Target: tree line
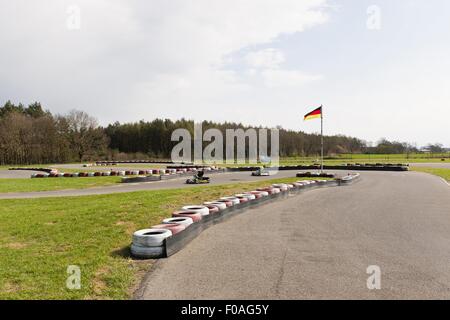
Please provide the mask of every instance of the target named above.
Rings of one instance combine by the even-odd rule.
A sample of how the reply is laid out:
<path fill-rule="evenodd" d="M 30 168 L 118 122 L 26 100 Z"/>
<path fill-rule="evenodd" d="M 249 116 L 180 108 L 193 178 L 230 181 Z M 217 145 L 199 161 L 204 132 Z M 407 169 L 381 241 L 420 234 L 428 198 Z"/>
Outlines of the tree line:
<path fill-rule="evenodd" d="M 129 123 L 121 123 L 117 122 L 102 128 L 94 118 L 82 111 L 73 110 L 64 115 L 53 115 L 49 110 L 44 110 L 39 102 L 35 102 L 26 106 L 22 104 L 15 105 L 8 100 L 0 109 L 0 164 L 62 163 L 76 161 L 90 161 L 103 159 L 114 160 L 141 159 L 170 159 L 172 148 L 179 142 L 170 140 L 174 129 L 185 128 L 194 136 L 194 121 L 183 119 L 174 121 L 169 119 L 159 119 Z M 417 148 L 410 144 L 382 139 L 374 146 L 369 145 L 366 141 L 353 137 L 341 135 L 324 136 L 324 150 L 326 157 L 344 153 L 371 153 L 388 154 L 418 152 Z M 278 126 L 280 141 L 280 157 L 305 156 L 320 156 L 320 135 L 284 129 Z M 210 121 L 202 121 L 203 132 L 211 128 L 219 129 L 225 138 L 225 129 L 241 129 L 246 130 L 252 127 L 232 122 L 218 123 Z M 204 142 L 205 146 L 210 142 Z"/>
<path fill-rule="evenodd" d="M 26 106 L 21 104 L 15 105 L 9 101 L 0 109 L 0 165 L 11 164 L 62 163 L 72 161 L 81 161 L 88 158 L 93 159 L 106 156 L 109 141 L 106 135 L 95 119 L 84 112 L 74 110 L 65 115 L 53 115 L 48 111 L 43 109 L 40 103 L 36 102 Z"/>

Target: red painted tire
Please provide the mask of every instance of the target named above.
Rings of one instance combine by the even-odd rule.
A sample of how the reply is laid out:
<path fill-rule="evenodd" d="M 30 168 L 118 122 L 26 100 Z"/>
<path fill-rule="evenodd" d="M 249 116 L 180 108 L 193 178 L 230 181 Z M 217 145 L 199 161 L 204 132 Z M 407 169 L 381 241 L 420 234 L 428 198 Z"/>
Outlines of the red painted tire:
<path fill-rule="evenodd" d="M 213 201 L 211 202 L 205 202 L 204 205 L 209 205 L 216 206 L 219 210 L 220 211 L 226 209 L 227 207 L 226 203 L 222 202 Z"/>
<path fill-rule="evenodd" d="M 195 222 L 197 222 L 201 220 L 202 219 L 202 215 L 199 213 L 195 211 L 182 210 L 180 211 L 176 211 L 172 213 L 172 217 L 189 217 Z"/>
<path fill-rule="evenodd" d="M 249 201 L 249 199 L 244 197 L 240 197 L 242 198 L 238 198 L 240 202 L 241 203 L 245 203 Z"/>
<path fill-rule="evenodd" d="M 258 199 L 263 197 L 263 194 L 260 192 L 255 192 L 257 193 L 251 192 L 248 193 L 251 194 L 255 196 L 255 199 Z"/>
<path fill-rule="evenodd" d="M 219 212 L 219 208 L 217 206 L 211 205 L 204 205 L 209 209 L 209 213 L 212 214 L 217 213 Z"/>
<path fill-rule="evenodd" d="M 186 228 L 192 224 L 193 222 L 192 218 L 188 217 L 172 217 L 174 218 L 169 218 L 163 219 L 162 223 L 165 224 L 180 224 L 184 226 Z"/>
<path fill-rule="evenodd" d="M 231 201 L 233 204 L 237 204 L 241 202 L 239 199 L 233 196 L 229 197 L 222 197 L 221 200 Z"/>
<path fill-rule="evenodd" d="M 271 185 L 275 188 L 281 189 L 279 190 L 281 191 L 287 191 L 289 188 L 287 184 L 275 184 Z"/>
<path fill-rule="evenodd" d="M 260 196 L 264 197 L 269 195 L 269 192 L 265 191 L 251 191 L 250 193 L 257 195 L 259 194 Z"/>
<path fill-rule="evenodd" d="M 249 200 L 247 201 L 250 201 L 255 200 L 256 196 L 254 194 L 248 193 L 244 193 L 240 194 L 236 194 L 235 196 L 239 198 L 245 198 Z"/>
<path fill-rule="evenodd" d="M 193 211 L 200 213 L 203 216 L 209 215 L 209 210 L 206 206 L 202 205 L 189 205 L 188 206 L 184 206 L 180 209 L 182 210 Z"/>
<path fill-rule="evenodd" d="M 268 187 L 266 188 L 260 188 L 256 190 L 260 191 L 264 191 L 269 193 L 270 194 L 274 194 L 275 192 L 274 193 L 274 188 Z"/>
<path fill-rule="evenodd" d="M 173 236 L 175 234 L 176 234 L 184 230 L 187 227 L 181 224 L 173 223 L 169 223 L 167 224 L 162 224 L 156 225 L 151 227 L 151 229 L 167 229 L 171 231 Z"/>
<path fill-rule="evenodd" d="M 225 203 L 227 207 L 229 207 L 233 206 L 233 203 L 230 201 L 220 199 L 215 201 L 218 202 Z"/>

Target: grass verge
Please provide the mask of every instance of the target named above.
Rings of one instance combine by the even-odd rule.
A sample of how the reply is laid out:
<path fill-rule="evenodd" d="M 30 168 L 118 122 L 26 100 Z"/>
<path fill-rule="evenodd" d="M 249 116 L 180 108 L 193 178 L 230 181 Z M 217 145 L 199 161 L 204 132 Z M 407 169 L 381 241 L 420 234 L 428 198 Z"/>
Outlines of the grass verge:
<path fill-rule="evenodd" d="M 450 182 L 450 169 L 446 168 L 439 168 L 421 167 L 411 167 L 411 170 L 423 172 L 432 174 L 443 178 L 447 181 Z"/>
<path fill-rule="evenodd" d="M 0 179 L 0 193 L 21 192 L 48 191 L 74 189 L 79 189 L 111 185 L 121 182 L 121 177 L 113 176 L 115 177 L 91 177 L 69 178 L 60 177 L 56 178 L 45 178 L 23 179 Z"/>
<path fill-rule="evenodd" d="M 198 187 L 183 189 L 163 190 L 92 196 L 19 200 L 0 200 L 0 299 L 125 299 L 131 296 L 130 288 L 137 283 L 139 271 L 146 270 L 151 266 L 151 261 L 134 261 L 129 258 L 129 246 L 132 234 L 135 230 L 151 226 L 160 222 L 162 218 L 169 217 L 172 211 L 183 205 L 199 203 L 278 182 L 292 182 L 302 179 L 296 178 L 288 178 L 248 183 Z M 67 269 L 68 265 L 78 265 L 81 269 L 81 290 L 66 289 Z"/>

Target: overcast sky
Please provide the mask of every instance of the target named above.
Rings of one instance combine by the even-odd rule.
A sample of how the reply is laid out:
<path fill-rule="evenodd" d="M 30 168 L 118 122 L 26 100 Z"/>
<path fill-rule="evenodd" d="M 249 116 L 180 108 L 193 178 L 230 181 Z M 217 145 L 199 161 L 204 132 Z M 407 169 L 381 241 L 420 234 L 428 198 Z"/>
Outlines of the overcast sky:
<path fill-rule="evenodd" d="M 303 115 L 322 103 L 324 107 L 325 133 L 350 135 L 374 142 L 382 137 L 416 143 L 420 146 L 430 142 L 440 142 L 450 147 L 450 1 L 446 0 L 205 0 L 130 0 L 50 0 L 0 0 L 0 104 L 8 101 L 29 103 L 37 100 L 54 113 L 64 113 L 74 108 L 86 111 L 99 119 L 101 123 L 150 120 L 156 117 L 177 119 L 182 117 L 198 120 L 235 121 L 255 125 L 280 126 L 308 132 L 319 132 L 320 120 L 303 122 Z"/>

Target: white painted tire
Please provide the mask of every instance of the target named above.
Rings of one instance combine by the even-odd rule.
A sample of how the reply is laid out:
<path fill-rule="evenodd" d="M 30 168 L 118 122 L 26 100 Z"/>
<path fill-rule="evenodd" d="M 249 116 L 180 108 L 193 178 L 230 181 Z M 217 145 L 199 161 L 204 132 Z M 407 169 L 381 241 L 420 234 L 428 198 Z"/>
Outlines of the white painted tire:
<path fill-rule="evenodd" d="M 277 194 L 281 192 L 282 191 L 278 188 L 273 188 L 272 190 L 273 194 Z"/>
<path fill-rule="evenodd" d="M 134 244 L 132 244 L 131 247 L 131 252 L 134 257 L 141 258 L 157 258 L 162 257 L 162 256 L 164 252 L 164 247 L 160 246 L 152 247 L 147 247 Z"/>
<path fill-rule="evenodd" d="M 193 211 L 198 213 L 202 216 L 210 215 L 209 214 L 209 210 L 206 206 L 200 205 L 190 205 L 182 207 L 182 210 Z"/>
<path fill-rule="evenodd" d="M 277 188 L 281 190 L 282 191 L 287 191 L 288 189 L 288 185 L 286 184 L 273 184 L 272 186 L 275 188 Z"/>
<path fill-rule="evenodd" d="M 211 205 L 215 206 L 219 208 L 219 210 L 223 210 L 227 208 L 226 204 L 221 202 L 216 202 L 212 201 L 214 202 L 204 202 L 204 205 Z"/>
<path fill-rule="evenodd" d="M 261 191 L 253 190 L 255 191 L 251 191 L 251 193 L 257 193 L 261 194 L 264 198 L 265 197 L 269 195 L 269 192 L 265 191 Z"/>
<path fill-rule="evenodd" d="M 125 176 L 125 171 L 118 171 L 117 175 L 120 176 Z"/>
<path fill-rule="evenodd" d="M 234 197 L 221 197 L 220 199 L 223 200 L 230 201 L 234 204 L 233 205 L 239 204 L 240 202 L 238 198 Z"/>
<path fill-rule="evenodd" d="M 242 194 L 237 194 L 234 196 L 239 197 L 243 197 L 248 199 L 249 200 L 255 200 L 256 198 L 256 196 L 252 194 L 249 194 L 246 193 Z"/>
<path fill-rule="evenodd" d="M 136 231 L 133 235 L 133 244 L 145 247 L 157 247 L 163 245 L 164 239 L 168 238 L 168 237 L 172 236 L 172 231 L 165 229 L 145 229 Z"/>
<path fill-rule="evenodd" d="M 163 220 L 162 221 L 163 224 L 172 224 L 174 223 L 183 225 L 186 227 L 190 226 L 193 222 L 192 218 L 188 217 L 175 217 L 173 218 L 167 218 Z"/>

